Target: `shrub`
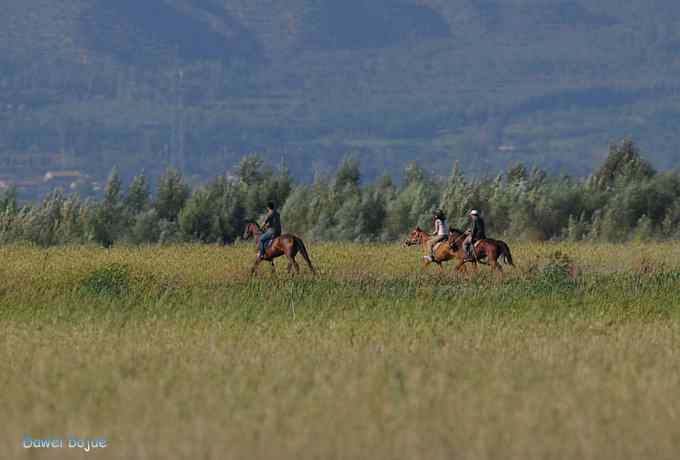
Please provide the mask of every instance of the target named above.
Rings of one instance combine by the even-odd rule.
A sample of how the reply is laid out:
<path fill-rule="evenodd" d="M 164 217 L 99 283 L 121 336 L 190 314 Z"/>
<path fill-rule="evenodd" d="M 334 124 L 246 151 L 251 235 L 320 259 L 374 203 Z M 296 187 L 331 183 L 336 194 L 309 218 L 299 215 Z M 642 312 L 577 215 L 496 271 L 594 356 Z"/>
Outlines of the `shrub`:
<path fill-rule="evenodd" d="M 97 269 L 88 275 L 82 282 L 82 287 L 85 291 L 98 296 L 108 296 L 117 297 L 125 295 L 129 292 L 130 284 L 130 270 L 126 265 L 113 263 Z"/>
<path fill-rule="evenodd" d="M 540 271 L 540 282 L 550 288 L 556 288 L 574 286 L 578 271 L 572 259 L 566 254 L 557 251 L 550 255 L 547 261 Z"/>

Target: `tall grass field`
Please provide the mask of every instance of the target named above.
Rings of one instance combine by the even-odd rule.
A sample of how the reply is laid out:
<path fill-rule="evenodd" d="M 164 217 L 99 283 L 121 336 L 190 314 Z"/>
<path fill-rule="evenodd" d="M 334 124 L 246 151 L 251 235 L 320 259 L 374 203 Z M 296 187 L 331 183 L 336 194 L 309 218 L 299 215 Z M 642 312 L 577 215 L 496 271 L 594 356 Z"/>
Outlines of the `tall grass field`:
<path fill-rule="evenodd" d="M 496 277 L 486 267 L 455 275 L 452 267 L 422 269 L 420 249 L 386 245 L 332 244 L 308 245 L 319 275 L 288 276 L 282 259 L 274 276 L 264 264 L 256 277 L 248 277 L 254 247 L 187 246 L 101 249 L 90 247 L 39 248 L 20 246 L 0 247 L 0 459 L 471 459 L 632 459 L 680 459 L 680 245 L 672 243 L 612 245 L 511 244 L 517 266 Z M 30 441 L 62 439 L 64 447 L 35 447 Z M 68 447 L 69 439 L 100 442 L 94 448 Z"/>

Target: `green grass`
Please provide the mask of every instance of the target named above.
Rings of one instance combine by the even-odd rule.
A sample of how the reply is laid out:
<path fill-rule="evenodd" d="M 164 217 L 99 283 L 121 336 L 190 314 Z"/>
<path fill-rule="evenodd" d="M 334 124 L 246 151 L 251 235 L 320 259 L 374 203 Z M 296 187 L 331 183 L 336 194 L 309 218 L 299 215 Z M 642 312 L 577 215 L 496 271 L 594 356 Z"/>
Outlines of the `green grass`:
<path fill-rule="evenodd" d="M 265 269 L 255 280 L 246 276 L 253 249 L 190 246 L 134 249 L 59 248 L 47 251 L 24 247 L 0 247 L 3 265 L 0 269 L 0 412 L 4 421 L 0 439 L 0 458 L 81 458 L 77 451 L 21 449 L 21 437 L 106 437 L 110 446 L 94 455 L 102 459 L 365 458 L 566 459 L 676 459 L 680 453 L 680 342 L 680 247 L 673 244 L 634 246 L 544 244 L 513 247 L 518 266 L 499 279 L 483 270 L 463 276 L 421 269 L 418 251 L 391 246 L 326 245 L 310 248 L 321 275 L 292 278 L 280 272 L 275 278 Z M 567 260 L 553 257 L 556 250 L 568 255 Z"/>

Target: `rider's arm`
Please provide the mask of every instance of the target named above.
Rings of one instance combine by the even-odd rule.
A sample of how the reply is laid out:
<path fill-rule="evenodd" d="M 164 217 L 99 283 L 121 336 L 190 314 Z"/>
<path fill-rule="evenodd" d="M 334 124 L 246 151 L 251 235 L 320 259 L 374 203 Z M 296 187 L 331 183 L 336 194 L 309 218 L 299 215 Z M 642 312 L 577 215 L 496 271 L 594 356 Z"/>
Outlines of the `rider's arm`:
<path fill-rule="evenodd" d="M 261 227 L 263 228 L 267 226 L 271 218 L 271 213 L 267 213 L 267 214 L 264 218 L 260 226 Z"/>

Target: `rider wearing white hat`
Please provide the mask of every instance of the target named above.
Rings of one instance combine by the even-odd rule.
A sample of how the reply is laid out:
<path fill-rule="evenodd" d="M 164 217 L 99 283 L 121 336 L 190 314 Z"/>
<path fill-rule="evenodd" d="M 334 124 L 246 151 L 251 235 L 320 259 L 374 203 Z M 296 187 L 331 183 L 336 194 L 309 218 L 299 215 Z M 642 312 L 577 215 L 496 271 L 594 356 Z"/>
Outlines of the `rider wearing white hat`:
<path fill-rule="evenodd" d="M 472 220 L 472 225 L 464 242 L 464 248 L 467 261 L 474 261 L 476 258 L 473 253 L 474 243 L 480 240 L 486 239 L 485 224 L 478 210 L 471 210 L 469 214 Z"/>

